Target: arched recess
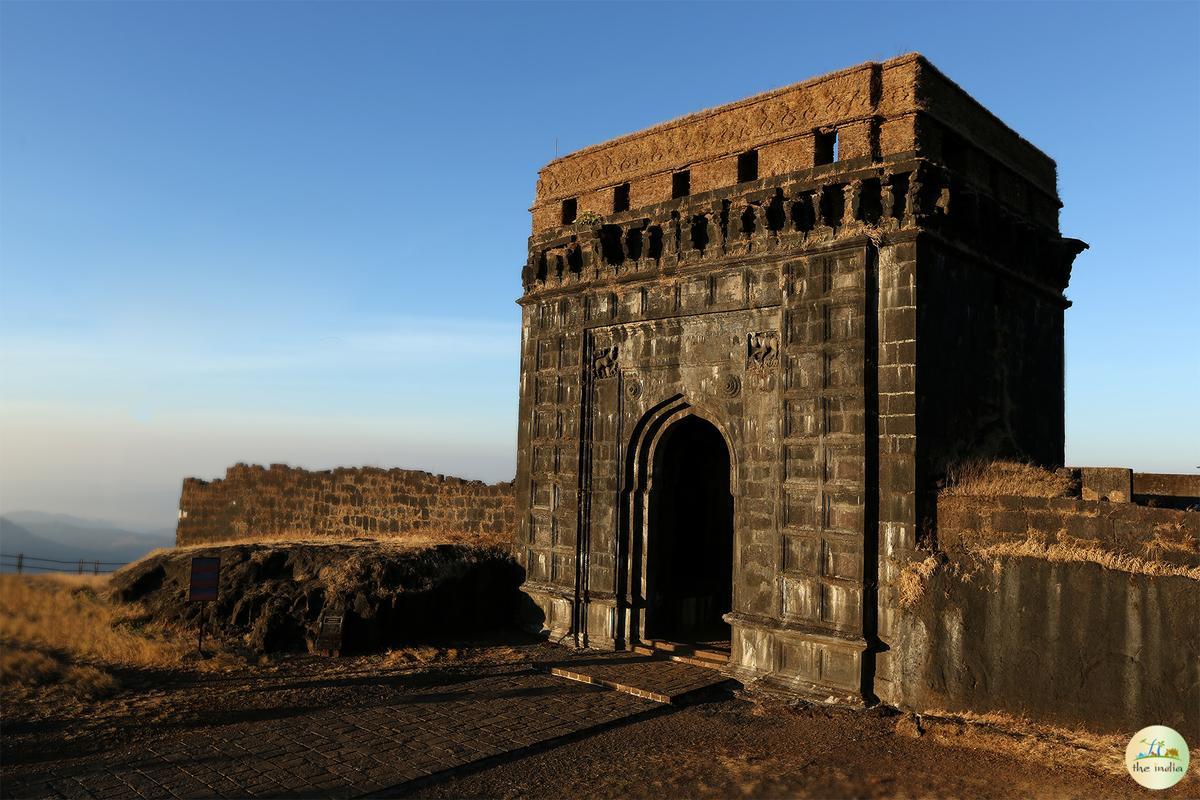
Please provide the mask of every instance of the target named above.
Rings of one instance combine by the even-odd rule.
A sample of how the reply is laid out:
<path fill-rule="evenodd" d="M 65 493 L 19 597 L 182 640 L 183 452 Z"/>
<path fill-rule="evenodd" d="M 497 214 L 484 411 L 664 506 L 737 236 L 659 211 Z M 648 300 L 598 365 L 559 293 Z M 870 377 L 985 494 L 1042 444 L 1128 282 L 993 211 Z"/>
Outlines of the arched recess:
<path fill-rule="evenodd" d="M 730 559 L 733 564 L 733 521 L 736 517 L 738 475 L 737 452 L 729 432 L 714 411 L 703 404 L 688 402 L 682 394 L 673 396 L 649 409 L 634 426 L 626 452 L 622 478 L 620 531 L 617 540 L 616 563 L 617 567 L 616 586 L 617 605 L 614 632 L 617 648 L 646 639 L 647 583 L 647 561 L 653 512 L 652 503 L 656 463 L 660 462 L 660 449 L 677 423 L 692 416 L 707 423 L 723 440 L 728 463 L 730 513 Z M 736 584 L 731 575 L 731 590 Z"/>

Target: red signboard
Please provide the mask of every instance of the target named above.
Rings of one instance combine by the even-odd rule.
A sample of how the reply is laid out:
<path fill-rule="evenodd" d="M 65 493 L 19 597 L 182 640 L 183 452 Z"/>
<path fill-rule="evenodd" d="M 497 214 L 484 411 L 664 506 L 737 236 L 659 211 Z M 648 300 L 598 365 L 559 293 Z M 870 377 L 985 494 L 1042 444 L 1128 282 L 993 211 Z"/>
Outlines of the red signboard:
<path fill-rule="evenodd" d="M 220 557 L 196 557 L 192 559 L 189 596 L 189 601 L 213 601 L 217 599 L 220 567 Z"/>

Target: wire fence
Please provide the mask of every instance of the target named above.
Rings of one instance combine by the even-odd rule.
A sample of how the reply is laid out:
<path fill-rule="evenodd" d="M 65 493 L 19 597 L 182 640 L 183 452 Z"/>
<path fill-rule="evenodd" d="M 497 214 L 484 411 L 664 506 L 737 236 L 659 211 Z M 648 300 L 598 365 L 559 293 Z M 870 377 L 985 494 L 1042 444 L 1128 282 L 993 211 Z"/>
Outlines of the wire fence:
<path fill-rule="evenodd" d="M 130 562 L 111 562 L 85 559 L 69 560 L 53 559 L 27 555 L 23 553 L 10 554 L 0 553 L 0 568 L 13 568 L 19 574 L 27 570 L 50 572 L 73 572 L 77 574 L 91 574 L 95 575 L 111 573 Z"/>

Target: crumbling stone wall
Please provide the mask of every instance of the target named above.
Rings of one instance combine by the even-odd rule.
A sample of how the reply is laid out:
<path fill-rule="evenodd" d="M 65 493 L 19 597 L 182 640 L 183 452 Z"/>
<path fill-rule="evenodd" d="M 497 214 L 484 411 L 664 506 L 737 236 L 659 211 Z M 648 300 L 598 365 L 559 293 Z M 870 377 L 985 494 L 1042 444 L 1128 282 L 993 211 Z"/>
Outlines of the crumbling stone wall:
<path fill-rule="evenodd" d="M 258 465 L 237 464 L 227 469 L 225 478 L 210 482 L 188 477 L 183 483 L 175 543 L 182 546 L 209 542 L 298 536 L 328 538 L 383 537 L 422 531 L 511 536 L 515 520 L 513 483 L 490 484 L 418 471 L 367 467 L 312 471 L 275 464 L 268 469 Z"/>
<path fill-rule="evenodd" d="M 1200 729 L 1200 512 L 1071 498 L 1000 497 L 992 498 L 953 496 L 938 499 L 938 565 L 910 588 L 910 605 L 896 620 L 895 661 L 904 689 L 897 705 L 918 711 L 996 711 L 1100 731 L 1133 731 L 1150 724 L 1166 724 L 1183 731 Z M 1156 485 L 1188 485 L 1187 476 L 1156 476 Z"/>

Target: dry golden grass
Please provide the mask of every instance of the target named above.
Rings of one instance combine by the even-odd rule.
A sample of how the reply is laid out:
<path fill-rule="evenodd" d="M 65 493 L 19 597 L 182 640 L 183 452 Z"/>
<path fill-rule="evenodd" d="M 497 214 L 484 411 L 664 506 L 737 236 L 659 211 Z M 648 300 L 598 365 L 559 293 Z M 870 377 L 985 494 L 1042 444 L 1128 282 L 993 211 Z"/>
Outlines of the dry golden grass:
<path fill-rule="evenodd" d="M 1200 567 L 1188 567 L 1155 560 L 1148 560 L 1127 554 L 1117 553 L 1079 540 L 1069 543 L 1047 543 L 1035 537 L 1030 537 L 1021 542 L 1002 542 L 978 548 L 973 551 L 980 557 L 986 559 L 998 559 L 1004 557 L 1025 557 L 1063 563 L 1076 562 L 1086 562 L 1095 563 L 1109 569 L 1154 576 L 1178 576 L 1200 581 Z"/>
<path fill-rule="evenodd" d="M 441 661 L 454 661 L 458 659 L 460 654 L 457 648 L 447 648 L 428 646 L 414 646 L 388 650 L 382 658 L 382 666 L 389 667 L 416 665 L 421 665 Z"/>
<path fill-rule="evenodd" d="M 525 660 L 528 654 L 520 648 L 502 645 L 485 645 L 463 644 L 442 646 L 416 645 L 392 649 L 384 653 L 380 663 L 384 668 L 415 666 L 422 666 L 439 662 L 454 662 L 475 659 L 486 659 L 488 663 L 511 663 Z"/>
<path fill-rule="evenodd" d="M 1055 764 L 1067 764 L 1124 777 L 1126 773 L 1124 751 L 1129 738 L 1121 734 L 1099 734 L 1080 729 L 1072 729 L 1035 722 L 1029 719 L 999 712 L 976 713 L 965 711 L 952 712 L 939 710 L 933 710 L 919 715 L 925 737 L 958 747 L 966 747 L 1011 753 L 1025 758 L 1035 748 L 1047 762 L 1053 759 Z"/>
<path fill-rule="evenodd" d="M 224 547 L 245 547 L 254 548 L 250 558 L 259 561 L 265 560 L 275 553 L 293 546 L 302 546 L 309 549 L 336 548 L 340 556 L 319 569 L 321 577 L 326 583 L 326 591 L 332 593 L 353 588 L 363 573 L 378 568 L 380 552 L 412 551 L 449 544 L 475 548 L 498 548 L 511 552 L 513 541 L 511 537 L 468 534 L 441 528 L 430 528 L 421 531 L 378 537 L 357 537 L 353 539 L 314 536 L 311 532 L 297 532 L 241 539 L 220 540 L 177 547 L 170 551 L 158 549 L 121 568 L 122 572 L 164 552 L 198 552 Z M 297 573 L 296 580 L 310 577 Z M 355 552 L 345 555 L 347 548 Z"/>
<path fill-rule="evenodd" d="M 404 549 L 450 544 L 510 547 L 515 540 L 512 534 L 503 535 L 464 533 L 454 529 L 439 527 L 429 527 L 420 530 L 396 534 L 344 538 L 316 536 L 311 531 L 301 530 L 277 534 L 248 536 L 181 546 L 174 549 L 188 551 L 224 546 L 266 544 L 303 544 L 307 546 L 367 546 L 372 547 L 389 546 Z M 157 549 L 145 557 L 151 556 L 162 551 Z"/>
<path fill-rule="evenodd" d="M 140 605 L 116 605 L 108 598 L 107 577 L 64 575 L 7 575 L 0 575 L 0 683 L 9 688 L 55 688 L 83 698 L 110 693 L 118 684 L 108 670 L 116 667 L 139 668 L 167 668 L 179 665 L 184 654 L 194 647 L 192 635 L 151 623 Z M 200 665 L 203 670 L 228 668 L 228 659 L 218 658 Z"/>
<path fill-rule="evenodd" d="M 942 490 L 942 495 L 983 497 L 1016 496 L 1052 498 L 1073 496 L 1075 487 L 1073 479 L 1069 475 L 1056 473 L 1030 464 L 1007 461 L 972 460 L 957 465 L 947 470 L 947 484 Z"/>
<path fill-rule="evenodd" d="M 178 663 L 184 645 L 171 632 L 149 624 L 143 611 L 138 605 L 115 605 L 107 599 L 107 577 L 1 575 L 0 580 L 0 638 L 17 646 L 61 651 L 81 660 L 117 665 L 144 666 L 163 666 Z"/>
<path fill-rule="evenodd" d="M 916 606 L 924 595 L 927 582 L 939 566 L 938 560 L 931 555 L 922 561 L 909 563 L 900 573 L 897 582 L 899 603 L 902 608 L 910 609 Z"/>
<path fill-rule="evenodd" d="M 91 666 L 74 666 L 60 658 L 37 651 L 20 649 L 6 646 L 0 652 L 0 686 L 42 687 L 57 686 L 74 697 L 91 698 L 104 696 L 115 690 L 118 684 L 115 678 L 109 673 Z"/>
<path fill-rule="evenodd" d="M 1146 559 L 1151 561 L 1158 560 L 1166 554 L 1188 556 L 1195 555 L 1200 549 L 1200 542 L 1186 531 L 1182 523 L 1178 522 L 1170 525 L 1157 525 L 1152 531 L 1152 537 L 1142 544 L 1143 552 Z"/>

